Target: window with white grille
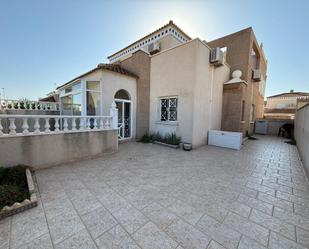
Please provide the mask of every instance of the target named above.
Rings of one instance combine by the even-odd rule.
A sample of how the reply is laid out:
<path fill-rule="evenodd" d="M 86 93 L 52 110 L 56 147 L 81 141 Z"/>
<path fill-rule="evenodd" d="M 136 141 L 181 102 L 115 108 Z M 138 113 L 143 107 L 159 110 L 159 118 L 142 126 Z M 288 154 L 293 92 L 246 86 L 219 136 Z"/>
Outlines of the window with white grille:
<path fill-rule="evenodd" d="M 168 98 L 161 98 L 160 101 L 160 120 L 163 121 L 177 121 L 177 113 L 178 99 L 175 97 L 170 97 Z"/>

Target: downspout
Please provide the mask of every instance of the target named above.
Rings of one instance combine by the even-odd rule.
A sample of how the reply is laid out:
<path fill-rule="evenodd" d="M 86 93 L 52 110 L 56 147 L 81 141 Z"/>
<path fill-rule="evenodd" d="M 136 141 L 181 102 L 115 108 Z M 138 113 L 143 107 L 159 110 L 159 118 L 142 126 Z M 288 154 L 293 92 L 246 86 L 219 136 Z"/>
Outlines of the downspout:
<path fill-rule="evenodd" d="M 213 86 L 214 74 L 215 66 L 212 66 L 211 75 L 211 83 L 210 87 L 211 85 L 210 94 L 210 105 L 209 118 L 210 116 L 209 121 L 209 129 L 211 129 L 211 124 L 212 110 L 213 94 Z"/>

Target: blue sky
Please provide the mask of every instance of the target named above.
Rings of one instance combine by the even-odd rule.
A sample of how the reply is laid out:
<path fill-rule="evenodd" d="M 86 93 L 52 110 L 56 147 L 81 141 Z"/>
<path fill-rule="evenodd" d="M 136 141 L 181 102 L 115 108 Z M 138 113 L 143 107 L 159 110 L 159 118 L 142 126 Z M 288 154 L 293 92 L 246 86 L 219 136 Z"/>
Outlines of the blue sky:
<path fill-rule="evenodd" d="M 199 37 L 208 41 L 237 31 L 252 25 L 259 42 L 263 42 L 264 50 L 268 60 L 268 74 L 266 96 L 290 90 L 309 92 L 309 80 L 307 76 L 309 69 L 309 34 L 308 30 L 309 22 L 309 1 L 299 1 L 233 0 L 178 1 L 174 0 L 166 1 L 160 0 L 154 1 L 148 0 L 114 1 L 80 0 L 0 0 L 0 92 L 4 88 L 7 96 L 11 98 L 23 98 L 36 99 L 43 96 L 54 88 L 80 74 L 95 67 L 99 62 L 107 62 L 107 56 L 172 20 L 192 37 Z"/>

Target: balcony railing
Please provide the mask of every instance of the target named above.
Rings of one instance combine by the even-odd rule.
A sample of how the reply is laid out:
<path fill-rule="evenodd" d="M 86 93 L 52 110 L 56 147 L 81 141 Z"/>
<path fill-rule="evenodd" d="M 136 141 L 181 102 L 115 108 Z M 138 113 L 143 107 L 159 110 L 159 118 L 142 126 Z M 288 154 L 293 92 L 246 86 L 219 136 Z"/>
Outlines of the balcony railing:
<path fill-rule="evenodd" d="M 60 109 L 60 103 L 58 102 L 47 102 L 37 101 L 19 100 L 6 99 L 1 101 L 0 109 L 5 110 L 34 110 L 53 111 L 59 111 Z"/>

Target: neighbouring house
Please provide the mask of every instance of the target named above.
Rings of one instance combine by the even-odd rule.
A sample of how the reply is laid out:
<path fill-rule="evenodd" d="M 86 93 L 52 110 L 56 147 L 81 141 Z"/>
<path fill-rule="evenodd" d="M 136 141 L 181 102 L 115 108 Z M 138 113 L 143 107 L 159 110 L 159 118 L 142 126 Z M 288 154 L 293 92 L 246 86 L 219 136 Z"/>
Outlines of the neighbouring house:
<path fill-rule="evenodd" d="M 289 90 L 291 91 L 287 93 L 283 93 L 267 97 L 267 99 L 264 111 L 264 117 L 267 119 L 289 119 L 293 120 L 295 116 L 296 111 L 300 108 L 309 103 L 309 93 L 303 92 L 294 92 L 294 90 Z"/>
<path fill-rule="evenodd" d="M 267 74 L 267 61 L 263 51 L 263 44 L 259 45 L 255 36 L 253 29 L 251 27 L 206 43 L 212 48 L 219 47 L 225 51 L 226 61 L 231 69 L 231 74 L 236 70 L 240 70 L 242 73 L 241 81 L 237 82 L 235 79 L 225 83 L 223 89 L 222 129 L 228 131 L 240 131 L 244 134 L 247 133 L 253 133 L 255 119 L 263 117 L 264 99 Z"/>
<path fill-rule="evenodd" d="M 118 110 L 119 139 L 126 139 L 139 138 L 148 132 L 158 132 L 163 134 L 175 132 L 183 141 L 191 143 L 196 147 L 207 143 L 207 134 L 210 129 L 247 132 L 252 132 L 252 124 L 255 118 L 263 115 L 263 100 L 266 77 L 266 61 L 261 46 L 257 43 L 252 29 L 250 28 L 231 35 L 208 43 L 198 38 L 192 39 L 171 21 L 169 23 L 113 54 L 108 57 L 110 64 L 100 64 L 94 69 L 79 76 L 57 88 L 59 92 L 61 111 L 61 115 L 78 115 L 85 116 L 106 115 L 110 107 L 110 103 L 115 100 Z"/>

